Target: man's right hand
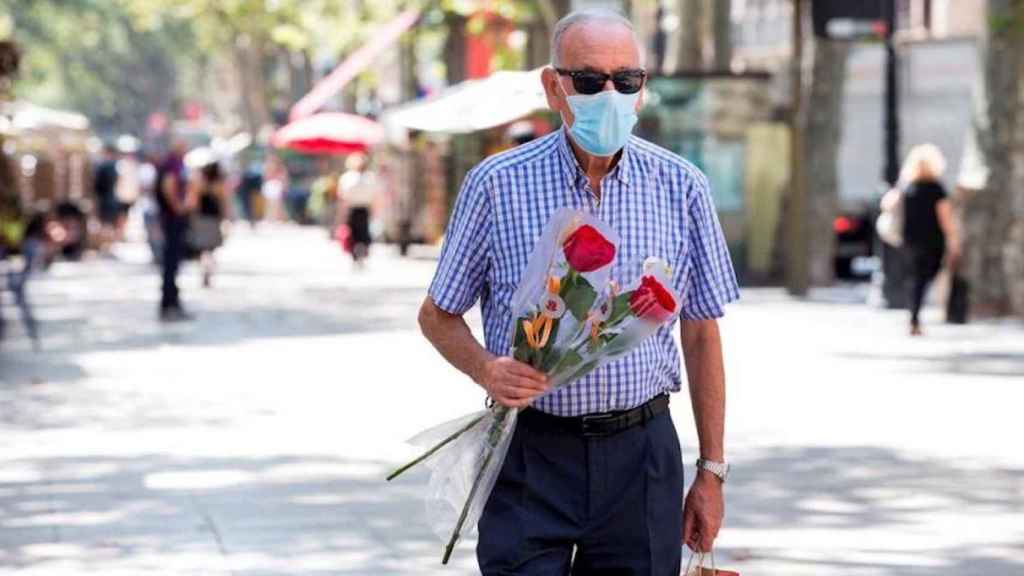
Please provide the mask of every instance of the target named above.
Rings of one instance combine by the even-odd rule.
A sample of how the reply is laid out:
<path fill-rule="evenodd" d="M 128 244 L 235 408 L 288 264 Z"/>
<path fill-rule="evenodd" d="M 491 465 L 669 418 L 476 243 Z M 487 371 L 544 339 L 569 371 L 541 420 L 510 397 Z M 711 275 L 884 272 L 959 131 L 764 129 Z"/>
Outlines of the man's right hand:
<path fill-rule="evenodd" d="M 528 406 L 533 399 L 547 391 L 549 387 L 547 376 L 528 365 L 509 357 L 495 357 L 485 363 L 479 375 L 478 382 L 498 404 L 512 408 L 522 408 Z"/>

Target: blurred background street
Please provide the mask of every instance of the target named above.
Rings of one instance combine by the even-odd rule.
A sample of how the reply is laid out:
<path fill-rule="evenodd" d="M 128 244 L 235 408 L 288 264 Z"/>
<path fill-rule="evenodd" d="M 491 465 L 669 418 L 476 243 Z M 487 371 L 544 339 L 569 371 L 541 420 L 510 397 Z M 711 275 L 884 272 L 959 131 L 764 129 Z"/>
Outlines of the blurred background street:
<path fill-rule="evenodd" d="M 705 173 L 743 296 L 721 322 L 728 382 L 727 457 L 732 463 L 725 527 L 717 543 L 719 563 L 748 576 L 1024 576 L 1024 228 L 1024 2 L 1002 0 L 0 0 L 0 575 L 362 575 L 478 573 L 470 538 L 445 569 L 423 505 L 423 470 L 387 485 L 383 476 L 414 453 L 403 441 L 425 428 L 483 407 L 484 392 L 442 360 L 421 334 L 415 318 L 437 264 L 453 205 L 468 171 L 486 158 L 563 129 L 539 79 L 551 56 L 555 23 L 575 9 L 611 9 L 629 18 L 644 58 L 644 104 L 633 133 L 689 160 Z M 677 393 L 672 404 L 690 481 L 698 448 L 688 397 Z M 934 203 L 910 206 L 926 187 Z M 471 311 L 469 324 L 481 335 L 479 310 Z"/>
<path fill-rule="evenodd" d="M 215 288 L 200 293 L 197 267 L 186 269 L 181 284 L 195 295 L 196 323 L 162 326 L 152 315 L 158 286 L 141 241 L 119 245 L 116 258 L 55 265 L 36 289 L 44 352 L 29 355 L 29 341 L 17 337 L 1 351 L 3 395 L 0 406 L 0 574 L 472 574 L 475 568 L 471 544 L 464 544 L 447 570 L 438 565 L 441 543 L 431 534 L 419 492 L 422 474 L 385 485 L 382 477 L 408 454 L 401 442 L 423 428 L 482 406 L 482 391 L 443 362 L 418 333 L 414 317 L 434 266 L 428 250 L 402 260 L 387 246 L 374 253 L 367 270 L 355 273 L 340 251 L 317 231 L 287 225 L 233 232 Z M 728 487 L 727 523 L 720 540 L 720 560 L 748 574 L 865 575 L 1019 574 L 1024 568 L 1024 455 L 1019 449 L 1024 345 L 1018 327 L 996 321 L 961 327 L 937 326 L 927 340 L 907 340 L 902 312 L 865 308 L 863 288 L 844 286 L 814 292 L 808 301 L 795 302 L 776 289 L 749 289 L 723 322 L 729 386 L 728 448 L 736 469 Z M 696 443 L 688 402 L 679 394 L 673 404 L 690 478 Z"/>

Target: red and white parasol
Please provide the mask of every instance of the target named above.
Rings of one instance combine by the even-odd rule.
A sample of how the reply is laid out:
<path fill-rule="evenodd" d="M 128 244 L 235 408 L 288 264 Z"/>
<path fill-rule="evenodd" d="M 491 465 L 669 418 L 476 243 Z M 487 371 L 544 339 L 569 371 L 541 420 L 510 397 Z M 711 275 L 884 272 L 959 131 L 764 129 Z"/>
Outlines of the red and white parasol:
<path fill-rule="evenodd" d="M 379 123 L 364 117 L 342 113 L 320 113 L 298 119 L 280 128 L 271 138 L 271 144 L 277 148 L 284 148 L 307 153 L 334 154 L 345 154 L 355 152 L 363 152 L 384 140 L 385 135 L 383 127 Z"/>

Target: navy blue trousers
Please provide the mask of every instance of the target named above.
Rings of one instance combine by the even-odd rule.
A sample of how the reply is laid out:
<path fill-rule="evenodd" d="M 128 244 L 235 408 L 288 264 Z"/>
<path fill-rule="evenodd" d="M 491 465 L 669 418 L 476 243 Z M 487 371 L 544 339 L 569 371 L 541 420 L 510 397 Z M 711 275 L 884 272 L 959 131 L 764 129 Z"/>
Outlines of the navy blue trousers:
<path fill-rule="evenodd" d="M 173 217 L 163 216 L 161 221 L 164 237 L 164 247 L 161 264 L 162 270 L 162 292 L 160 310 L 166 310 L 180 307 L 179 291 L 176 281 L 181 261 L 185 258 L 186 244 L 186 236 L 188 228 L 188 220 L 183 217 Z"/>
<path fill-rule="evenodd" d="M 590 438 L 545 426 L 527 410 L 521 414 L 498 480 L 479 521 L 478 560 L 483 576 L 537 575 L 612 576 L 678 576 L 681 568 L 682 536 L 683 470 L 678 437 L 668 411 L 641 425 L 612 436 Z"/>

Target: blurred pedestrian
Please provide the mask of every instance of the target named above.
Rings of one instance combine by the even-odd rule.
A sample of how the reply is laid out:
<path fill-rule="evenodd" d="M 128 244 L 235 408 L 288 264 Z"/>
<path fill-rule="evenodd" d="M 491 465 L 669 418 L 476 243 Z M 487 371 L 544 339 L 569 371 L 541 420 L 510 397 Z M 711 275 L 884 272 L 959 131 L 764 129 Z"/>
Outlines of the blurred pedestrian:
<path fill-rule="evenodd" d="M 369 253 L 369 249 L 372 241 L 370 228 L 371 208 L 375 198 L 380 192 L 380 183 L 376 175 L 370 167 L 367 155 L 355 152 L 346 159 L 346 171 L 341 175 L 338 186 L 339 194 L 338 210 L 340 222 L 345 222 L 348 228 L 352 258 L 357 265 L 362 265 Z"/>
<path fill-rule="evenodd" d="M 265 218 L 272 221 L 281 222 L 285 220 L 283 202 L 288 183 L 288 176 L 286 167 L 279 157 L 271 155 L 266 158 L 263 171 L 262 193 L 265 201 L 266 209 Z"/>
<path fill-rule="evenodd" d="M 187 185 L 184 158 L 187 147 L 183 140 L 174 140 L 170 151 L 159 167 L 157 179 L 157 198 L 163 242 L 163 250 L 161 262 L 162 274 L 162 292 L 159 313 L 160 320 L 171 322 L 192 319 L 182 306 L 176 281 L 180 265 L 185 256 L 189 214 L 193 211 L 195 200 Z"/>
<path fill-rule="evenodd" d="M 901 171 L 899 188 L 893 190 L 883 198 L 883 209 L 889 209 L 894 203 L 902 202 L 904 218 L 902 234 L 903 240 L 904 261 L 908 267 L 910 304 L 910 335 L 917 336 L 922 334 L 920 313 L 928 287 L 942 268 L 944 261 L 952 269 L 957 265 L 960 255 L 959 237 L 952 206 L 941 180 L 947 162 L 942 153 L 933 143 L 914 146 L 908 154 Z"/>
<path fill-rule="evenodd" d="M 139 166 L 140 206 L 147 243 L 150 248 L 154 264 L 159 266 L 162 261 L 163 245 L 163 236 L 160 221 L 160 210 L 157 186 L 157 179 L 159 174 L 158 166 L 160 162 L 156 156 L 151 153 L 144 153 Z"/>
<path fill-rule="evenodd" d="M 140 197 L 141 189 L 140 163 L 136 155 L 137 149 L 125 147 L 120 150 L 122 154 L 116 163 L 117 181 L 115 188 L 115 194 L 117 206 L 117 214 L 114 238 L 120 242 L 124 237 L 124 233 L 130 211 Z"/>
<path fill-rule="evenodd" d="M 108 143 L 103 146 L 103 155 L 95 170 L 93 184 L 97 212 L 101 225 L 101 239 L 102 245 L 105 249 L 116 237 L 116 229 L 119 212 L 117 193 L 119 175 L 117 167 L 117 152 L 113 144 Z"/>
<path fill-rule="evenodd" d="M 332 169 L 329 161 L 323 159 L 318 169 L 319 175 L 313 182 L 310 189 L 311 193 L 308 205 L 308 211 L 312 218 L 326 230 L 329 238 L 333 237 L 336 227 L 339 174 Z"/>
<path fill-rule="evenodd" d="M 262 170 L 258 162 L 249 162 L 241 177 L 236 193 L 242 217 L 252 226 L 256 220 L 256 212 L 254 204 L 257 195 L 261 194 L 263 185 L 263 177 Z"/>
<path fill-rule="evenodd" d="M 198 209 L 191 221 L 190 242 L 192 248 L 199 252 L 203 286 L 209 288 L 212 284 L 212 278 L 215 271 L 214 251 L 223 244 L 223 226 L 226 216 L 225 178 L 219 162 L 214 161 L 204 165 L 190 181 L 190 186 L 195 186 L 198 199 Z"/>
<path fill-rule="evenodd" d="M 28 294 L 28 283 L 32 274 L 52 259 L 64 239 L 60 224 L 55 220 L 48 204 L 44 201 L 26 218 L 19 221 L 19 217 L 12 204 L 6 203 L 0 206 L 0 223 L 4 232 L 0 238 L 0 262 L 6 261 L 6 287 L 12 293 L 15 303 L 19 310 L 25 329 L 34 349 L 38 350 L 40 346 L 38 323 L 33 313 Z M 0 339 L 3 339 L 5 328 L 2 313 L 0 313 Z M 8 255 L 15 252 L 21 255 L 17 262 Z"/>

